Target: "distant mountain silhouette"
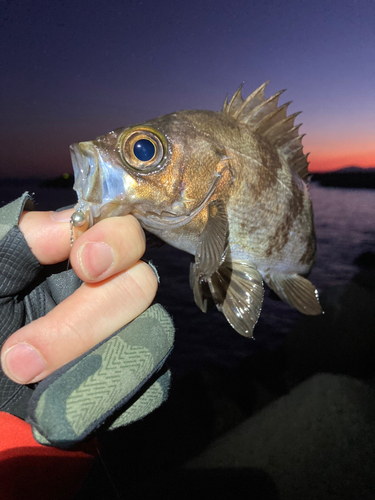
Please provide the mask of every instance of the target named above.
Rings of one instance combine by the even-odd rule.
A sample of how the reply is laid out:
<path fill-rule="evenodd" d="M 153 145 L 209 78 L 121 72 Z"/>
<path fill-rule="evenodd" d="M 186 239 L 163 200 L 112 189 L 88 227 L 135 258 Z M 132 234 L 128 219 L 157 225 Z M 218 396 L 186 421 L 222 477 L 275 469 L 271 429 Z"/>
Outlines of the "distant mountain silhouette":
<path fill-rule="evenodd" d="M 334 187 L 359 188 L 370 189 L 375 189 L 375 167 L 364 169 L 354 166 L 346 167 L 333 172 L 321 173 L 314 173 L 312 177 L 312 182 L 317 181 L 321 186 Z"/>

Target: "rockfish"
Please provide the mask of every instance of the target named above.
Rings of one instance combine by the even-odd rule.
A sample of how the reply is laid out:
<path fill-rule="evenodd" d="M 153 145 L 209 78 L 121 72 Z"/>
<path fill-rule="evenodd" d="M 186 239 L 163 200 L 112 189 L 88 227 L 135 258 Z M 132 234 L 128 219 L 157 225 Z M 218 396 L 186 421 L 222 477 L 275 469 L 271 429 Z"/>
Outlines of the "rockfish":
<path fill-rule="evenodd" d="M 322 313 L 317 290 L 305 277 L 313 265 L 316 249 L 312 207 L 307 188 L 309 175 L 307 156 L 303 152 L 302 139 L 294 122 L 297 113 L 287 116 L 288 103 L 278 106 L 279 92 L 268 99 L 264 98 L 265 83 L 244 100 L 241 95 L 241 86 L 230 100 L 226 99 L 220 112 L 197 110 L 180 111 L 156 118 L 139 125 L 117 129 L 92 141 L 71 145 L 71 153 L 75 177 L 74 188 L 79 196 L 76 209 L 91 225 L 107 217 L 133 214 L 145 229 L 169 244 L 196 256 L 190 271 L 190 281 L 196 304 L 206 313 L 209 303 L 214 303 L 234 329 L 243 336 L 251 337 L 262 307 L 265 282 L 283 300 L 304 314 L 314 315 Z"/>

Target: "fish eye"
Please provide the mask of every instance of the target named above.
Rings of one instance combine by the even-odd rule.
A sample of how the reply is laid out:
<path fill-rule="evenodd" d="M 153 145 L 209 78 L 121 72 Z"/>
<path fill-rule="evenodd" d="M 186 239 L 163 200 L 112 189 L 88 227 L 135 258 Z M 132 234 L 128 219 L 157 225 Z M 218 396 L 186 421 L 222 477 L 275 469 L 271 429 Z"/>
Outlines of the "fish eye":
<path fill-rule="evenodd" d="M 144 162 L 147 161 L 152 160 L 155 155 L 155 151 L 156 149 L 154 144 L 151 140 L 145 139 L 139 139 L 134 145 L 133 152 L 137 159 Z"/>
<path fill-rule="evenodd" d="M 144 173 L 148 173 L 159 169 L 163 166 L 166 156 L 167 146 L 165 137 L 156 130 L 150 127 L 142 126 L 144 127 L 136 127 L 126 130 L 119 140 L 119 151 L 122 159 L 125 165 L 133 170 Z"/>

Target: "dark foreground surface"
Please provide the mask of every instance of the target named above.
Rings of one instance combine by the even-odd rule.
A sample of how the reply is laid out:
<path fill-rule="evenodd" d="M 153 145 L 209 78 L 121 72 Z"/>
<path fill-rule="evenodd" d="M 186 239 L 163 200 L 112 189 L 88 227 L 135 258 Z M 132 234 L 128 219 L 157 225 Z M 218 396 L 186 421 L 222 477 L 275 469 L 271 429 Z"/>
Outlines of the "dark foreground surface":
<path fill-rule="evenodd" d="M 242 341 L 251 343 L 253 351 L 247 350 L 241 360 L 226 363 L 218 358 L 215 347 L 225 343 L 221 335 L 232 336 L 225 325 L 190 321 L 180 315 L 174 297 L 165 289 L 160 291 L 159 300 L 174 314 L 177 330 L 176 348 L 170 362 L 174 376 L 170 398 L 165 405 L 142 421 L 120 430 L 101 435 L 101 459 L 97 461 L 78 499 L 106 498 L 167 499 L 187 499 L 197 494 L 219 499 L 248 497 L 258 499 L 373 499 L 375 495 L 375 378 L 375 255 L 366 254 L 359 261 L 366 264 L 347 285 L 327 288 L 321 297 L 325 315 L 317 317 L 300 317 L 278 344 L 268 349 L 246 339 L 232 340 L 237 349 Z M 197 351 L 199 347 L 194 337 L 202 334 L 202 349 L 212 349 L 212 358 Z M 193 354 L 189 352 L 189 336 L 192 341 Z M 165 264 L 158 266 L 162 273 Z"/>

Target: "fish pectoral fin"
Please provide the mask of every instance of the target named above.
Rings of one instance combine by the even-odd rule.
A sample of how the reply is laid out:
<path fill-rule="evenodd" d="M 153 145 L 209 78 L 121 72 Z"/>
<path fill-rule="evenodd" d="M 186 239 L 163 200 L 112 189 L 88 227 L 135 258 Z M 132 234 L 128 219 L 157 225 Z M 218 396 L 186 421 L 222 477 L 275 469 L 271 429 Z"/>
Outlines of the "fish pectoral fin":
<path fill-rule="evenodd" d="M 208 302 L 211 298 L 209 289 L 207 283 L 210 276 L 218 270 L 224 260 L 228 243 L 229 229 L 228 221 L 224 202 L 220 200 L 215 200 L 210 203 L 207 208 L 208 212 L 208 218 L 205 227 L 200 236 L 195 255 L 195 263 L 190 266 L 190 285 L 193 290 L 195 301 L 198 306 L 203 312 L 207 312 Z"/>
<path fill-rule="evenodd" d="M 257 322 L 261 311 L 264 296 L 263 281 L 261 275 L 253 265 L 246 263 L 226 260 L 218 270 L 209 278 L 208 283 L 211 294 L 218 308 L 225 316 L 230 325 L 240 334 L 246 337 L 252 337 L 253 329 Z"/>
<path fill-rule="evenodd" d="M 196 271 L 202 279 L 206 279 L 214 273 L 221 265 L 225 258 L 225 254 L 228 244 L 229 228 L 227 216 L 224 202 L 220 200 L 215 200 L 210 203 L 207 208 L 208 212 L 208 218 L 205 226 L 200 236 L 195 255 L 195 261 Z"/>
<path fill-rule="evenodd" d="M 308 280 L 297 274 L 285 275 L 272 274 L 264 278 L 269 287 L 284 301 L 302 313 L 308 315 L 317 315 L 323 313 L 322 308 L 319 302 L 318 293 L 314 285 Z"/>

